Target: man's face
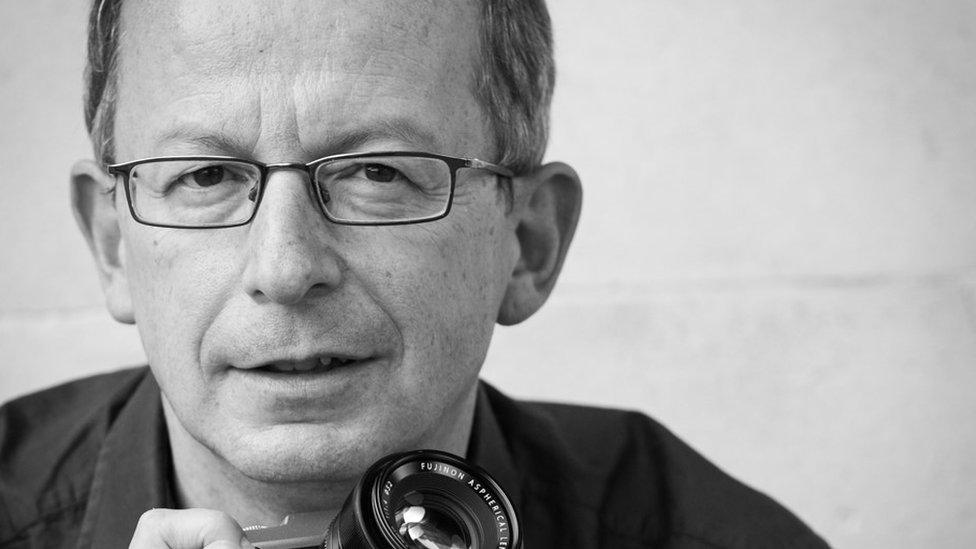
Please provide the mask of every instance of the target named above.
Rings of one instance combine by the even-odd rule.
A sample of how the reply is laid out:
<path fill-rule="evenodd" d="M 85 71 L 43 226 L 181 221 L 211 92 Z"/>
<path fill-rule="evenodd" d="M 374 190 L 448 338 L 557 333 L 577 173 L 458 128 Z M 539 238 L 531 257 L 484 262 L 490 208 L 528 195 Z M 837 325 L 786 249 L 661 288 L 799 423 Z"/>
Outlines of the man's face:
<path fill-rule="evenodd" d="M 171 410 L 186 432 L 251 477 L 269 479 L 311 479 L 354 474 L 387 451 L 414 447 L 445 427 L 470 399 L 517 252 L 503 196 L 491 174 L 470 171 L 459 183 L 452 212 L 447 218 L 426 224 L 386 227 L 339 226 L 326 221 L 311 198 L 306 175 L 298 170 L 272 170 L 260 209 L 250 226 L 204 230 L 154 228 L 137 224 L 125 211 L 124 197 L 118 192 L 124 272 L 135 317 L 151 366 Z M 195 2 L 189 0 L 124 3 L 115 134 L 116 160 L 125 161 L 151 156 L 205 154 L 241 156 L 271 163 L 306 161 L 337 153 L 386 150 L 417 150 L 491 159 L 486 127 L 472 92 L 473 64 L 478 57 L 478 10 L 467 2 L 312 1 L 292 0 Z M 282 373 L 259 367 L 273 364 L 304 367 L 329 356 L 356 359 L 351 364 L 322 372 Z"/>

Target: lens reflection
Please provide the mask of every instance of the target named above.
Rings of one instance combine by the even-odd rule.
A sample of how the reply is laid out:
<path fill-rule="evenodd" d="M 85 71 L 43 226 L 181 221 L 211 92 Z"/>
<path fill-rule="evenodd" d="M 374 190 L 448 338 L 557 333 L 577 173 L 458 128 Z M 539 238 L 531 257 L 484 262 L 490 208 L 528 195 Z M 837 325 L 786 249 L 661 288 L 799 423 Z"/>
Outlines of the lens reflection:
<path fill-rule="evenodd" d="M 415 494 L 412 499 L 415 504 L 408 504 L 396 512 L 395 516 L 399 534 L 410 549 L 471 549 L 465 540 L 463 527 L 451 517 L 435 508 L 423 505 Z"/>

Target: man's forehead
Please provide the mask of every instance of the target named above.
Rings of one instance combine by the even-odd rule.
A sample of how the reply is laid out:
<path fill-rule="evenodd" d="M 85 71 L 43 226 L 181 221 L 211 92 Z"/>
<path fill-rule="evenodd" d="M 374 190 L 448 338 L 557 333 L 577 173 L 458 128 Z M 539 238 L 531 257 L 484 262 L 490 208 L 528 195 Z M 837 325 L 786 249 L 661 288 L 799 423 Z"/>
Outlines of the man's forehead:
<path fill-rule="evenodd" d="M 443 111 L 426 129 L 437 134 L 444 131 L 445 120 L 470 120 L 473 67 L 479 51 L 479 13 L 476 2 L 392 0 L 261 0 L 245 2 L 234 0 L 130 0 L 123 5 L 119 69 L 119 123 L 134 122 L 128 117 L 138 116 L 139 132 L 172 132 L 160 120 L 192 119 L 233 120 L 232 126 L 256 146 L 257 133 L 272 131 L 297 131 L 298 141 L 305 141 L 310 122 L 327 121 L 330 125 L 350 121 L 349 110 L 360 120 L 414 112 L 421 116 Z M 150 143 L 131 154 L 159 154 Z M 275 127 L 290 118 L 295 119 L 294 128 Z M 130 139 L 135 137 L 123 129 L 119 137 Z M 129 104 L 140 104 L 134 114 Z M 260 121 L 251 115 L 260 112 Z"/>
<path fill-rule="evenodd" d="M 442 50 L 456 30 L 458 35 L 470 37 L 477 24 L 478 10 L 475 0 L 251 0 L 244 2 L 237 0 L 130 0 L 122 4 L 122 40 L 137 46 L 157 48 L 161 39 L 177 48 L 207 47 L 213 51 L 230 50 L 231 46 L 248 45 L 247 53 L 273 52 L 274 48 L 313 55 L 323 55 L 322 46 L 352 42 L 374 46 L 402 47 L 405 40 L 420 40 L 434 50 Z"/>

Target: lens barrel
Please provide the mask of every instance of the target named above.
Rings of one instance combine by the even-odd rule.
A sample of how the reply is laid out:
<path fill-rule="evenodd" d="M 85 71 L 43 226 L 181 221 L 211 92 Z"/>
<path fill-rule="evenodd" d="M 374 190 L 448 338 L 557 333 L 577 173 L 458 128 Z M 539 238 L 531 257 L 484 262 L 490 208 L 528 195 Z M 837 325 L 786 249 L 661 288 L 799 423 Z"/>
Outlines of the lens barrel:
<path fill-rule="evenodd" d="M 498 484 L 482 469 L 452 454 L 430 450 L 421 450 L 388 456 L 375 463 L 363 476 L 328 529 L 322 549 L 521 549 L 519 523 L 513 506 Z"/>

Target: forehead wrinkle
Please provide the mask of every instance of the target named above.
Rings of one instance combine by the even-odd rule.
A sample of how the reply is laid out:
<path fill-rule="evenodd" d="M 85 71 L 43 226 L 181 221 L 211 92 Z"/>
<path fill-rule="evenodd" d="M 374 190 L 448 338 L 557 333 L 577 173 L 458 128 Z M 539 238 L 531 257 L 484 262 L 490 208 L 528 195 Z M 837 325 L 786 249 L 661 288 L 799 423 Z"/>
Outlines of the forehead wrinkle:
<path fill-rule="evenodd" d="M 337 132 L 331 135 L 325 143 L 315 148 L 312 154 L 303 154 L 303 158 L 320 157 L 350 152 L 375 144 L 388 144 L 394 141 L 398 144 L 397 148 L 436 153 L 437 139 L 434 134 L 407 118 L 399 117 L 373 121 L 360 128 Z M 231 135 L 212 133 L 204 127 L 189 124 L 172 127 L 154 140 L 154 150 L 169 150 L 187 145 L 198 148 L 204 152 L 244 158 L 248 158 L 253 154 L 251 145 Z"/>
<path fill-rule="evenodd" d="M 281 75 L 255 75 L 260 84 L 257 118 L 259 122 L 259 137 L 255 151 L 258 156 L 278 161 L 294 161 L 308 156 L 300 138 L 299 125 L 294 94 L 294 87 L 287 87 Z"/>

